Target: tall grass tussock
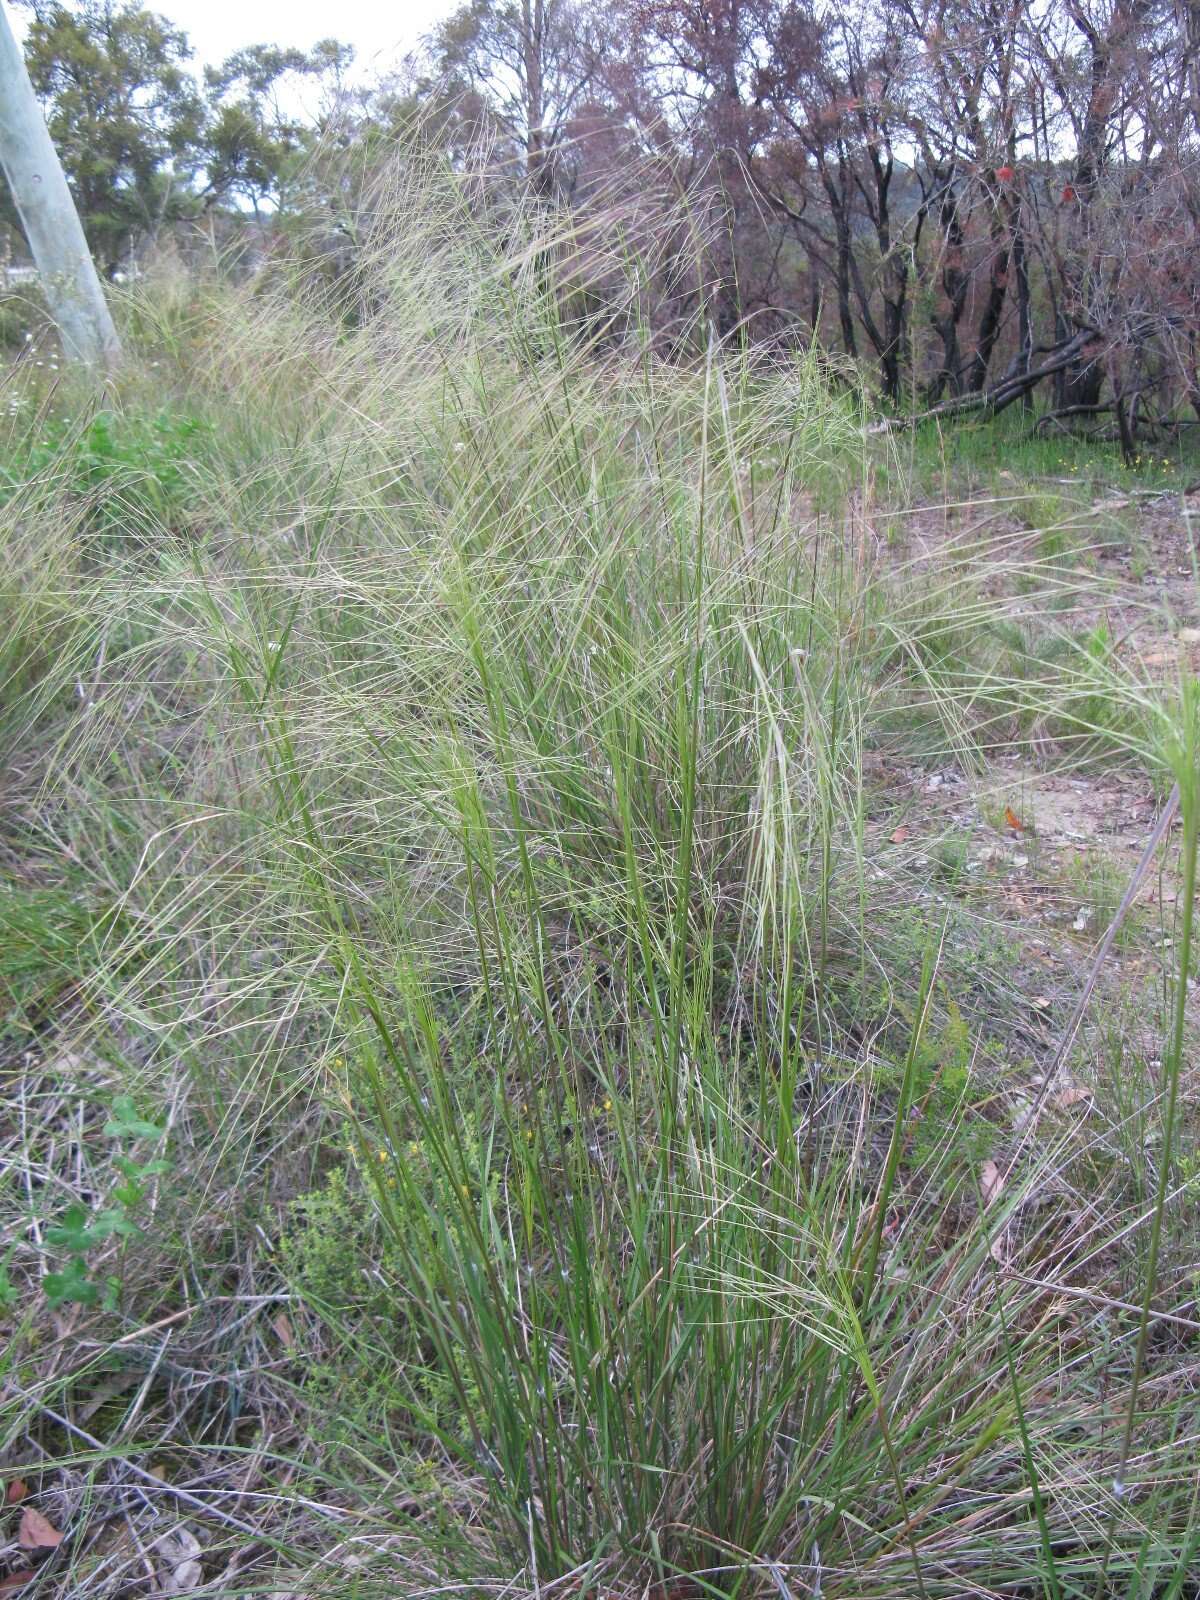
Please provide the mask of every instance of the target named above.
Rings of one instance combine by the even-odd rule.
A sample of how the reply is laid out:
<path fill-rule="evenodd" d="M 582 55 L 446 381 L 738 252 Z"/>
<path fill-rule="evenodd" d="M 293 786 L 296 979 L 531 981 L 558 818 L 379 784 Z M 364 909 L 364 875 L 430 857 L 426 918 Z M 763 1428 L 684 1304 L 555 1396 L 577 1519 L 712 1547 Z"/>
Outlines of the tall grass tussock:
<path fill-rule="evenodd" d="M 472 183 L 402 166 L 368 199 L 353 271 L 332 285 L 295 264 L 241 285 L 163 263 L 122 305 L 131 363 L 102 402 L 26 384 L 5 438 L 3 712 L 9 806 L 0 833 L 8 1157 L 4 1446 L 73 1532 L 48 1580 L 81 1595 L 134 1592 L 101 1533 L 112 1501 L 191 1521 L 207 1593 L 727 1597 L 1194 1596 L 1200 1572 L 1195 1087 L 1187 996 L 1198 811 L 1195 688 L 1145 680 L 1078 611 L 1079 571 L 1025 537 L 949 538 L 933 557 L 893 553 L 876 524 L 902 475 L 815 353 L 767 360 L 685 323 L 668 349 L 644 317 L 637 260 L 619 228 L 583 248 L 538 215 L 483 220 Z M 897 774 L 953 772 L 983 793 L 993 761 L 1019 751 L 1074 769 L 1100 760 L 1181 790 L 1180 924 L 1132 1019 L 1100 985 L 1070 1063 L 1081 1082 L 1121 1081 L 1088 1118 L 1064 1115 L 1039 1078 L 1076 991 L 1036 1030 L 1014 930 L 892 812 Z M 101 1127 L 126 1094 L 166 1153 L 87 1268 L 103 1294 L 45 1312 L 38 1282 L 55 1261 L 45 1233 L 71 1202 L 107 1216 L 120 1175 Z M 602 276 L 609 312 L 576 316 L 563 272 Z"/>

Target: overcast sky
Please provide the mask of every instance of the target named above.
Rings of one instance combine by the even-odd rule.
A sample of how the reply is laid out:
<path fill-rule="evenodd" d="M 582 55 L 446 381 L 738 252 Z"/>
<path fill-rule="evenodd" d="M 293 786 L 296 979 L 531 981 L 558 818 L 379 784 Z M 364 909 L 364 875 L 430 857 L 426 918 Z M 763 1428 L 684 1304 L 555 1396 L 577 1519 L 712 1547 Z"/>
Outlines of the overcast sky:
<path fill-rule="evenodd" d="M 358 70 L 368 76 L 389 68 L 437 18 L 453 8 L 446 0 L 338 0 L 331 5 L 312 0 L 179 0 L 145 0 L 149 8 L 160 12 L 187 32 L 202 63 L 217 62 L 243 46 L 262 42 L 307 48 L 322 38 L 333 37 L 356 47 Z"/>
<path fill-rule="evenodd" d="M 439 17 L 454 9 L 453 0 L 341 0 L 326 5 L 314 0 L 142 0 L 146 7 L 163 15 L 189 35 L 199 64 L 217 63 L 238 49 L 251 44 L 266 43 L 307 48 L 322 38 L 334 37 L 355 47 L 358 73 L 367 78 L 389 69 Z M 19 30 L 24 19 L 21 7 L 8 5 L 9 13 Z"/>

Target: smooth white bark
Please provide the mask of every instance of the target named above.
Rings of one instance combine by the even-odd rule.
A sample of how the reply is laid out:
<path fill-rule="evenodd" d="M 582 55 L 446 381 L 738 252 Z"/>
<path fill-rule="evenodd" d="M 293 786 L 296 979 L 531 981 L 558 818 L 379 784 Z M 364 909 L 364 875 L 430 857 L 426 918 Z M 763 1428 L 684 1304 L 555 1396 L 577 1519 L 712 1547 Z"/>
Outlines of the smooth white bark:
<path fill-rule="evenodd" d="M 67 357 L 97 368 L 114 365 L 120 355 L 120 344 L 67 182 L 31 84 L 21 50 L 12 31 L 5 6 L 0 0 L 0 159 L 39 275 L 50 312 L 58 328 Z"/>

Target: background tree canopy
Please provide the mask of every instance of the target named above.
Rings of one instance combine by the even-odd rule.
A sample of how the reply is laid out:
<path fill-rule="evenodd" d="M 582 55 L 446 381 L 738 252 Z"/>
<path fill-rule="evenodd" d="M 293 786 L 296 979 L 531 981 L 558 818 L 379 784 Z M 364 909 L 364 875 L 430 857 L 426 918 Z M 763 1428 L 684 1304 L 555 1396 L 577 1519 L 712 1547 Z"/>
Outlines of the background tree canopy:
<path fill-rule="evenodd" d="M 329 39 L 308 52 L 269 45 L 251 46 L 197 77 L 188 36 L 162 16 L 135 4 L 114 4 L 109 0 L 24 0 L 32 14 L 25 45 L 26 62 L 98 261 L 111 273 L 139 241 L 216 204 L 257 210 L 265 201 L 277 204 L 319 132 L 318 118 L 299 116 L 287 91 L 299 79 L 313 80 L 319 90 L 346 70 L 353 56 L 349 48 Z"/>
<path fill-rule="evenodd" d="M 406 143 L 434 149 L 451 164 L 482 163 L 507 201 L 564 207 L 584 227 L 625 241 L 646 277 L 656 335 L 668 340 L 702 324 L 776 346 L 816 341 L 893 409 L 999 410 L 1042 390 L 1061 422 L 1111 417 L 1124 446 L 1182 404 L 1200 413 L 1200 29 L 1196 9 L 1156 0 L 1010 0 L 614 0 L 599 8 L 571 0 L 467 0 L 384 82 L 351 85 L 352 51 L 330 39 L 310 51 L 255 45 L 197 76 L 186 36 L 150 10 L 113 0 L 33 0 L 27 58 L 97 255 L 109 270 L 160 228 L 223 207 L 231 217 L 281 218 L 311 203 L 352 242 L 370 174 Z"/>
<path fill-rule="evenodd" d="M 49 130 L 62 159 L 97 257 L 109 268 L 118 263 L 132 236 L 187 213 L 204 131 L 205 107 L 187 65 L 191 52 L 185 35 L 156 14 L 134 7 L 119 8 L 89 0 L 77 7 L 35 0 L 25 50 L 31 81 L 46 107 Z"/>

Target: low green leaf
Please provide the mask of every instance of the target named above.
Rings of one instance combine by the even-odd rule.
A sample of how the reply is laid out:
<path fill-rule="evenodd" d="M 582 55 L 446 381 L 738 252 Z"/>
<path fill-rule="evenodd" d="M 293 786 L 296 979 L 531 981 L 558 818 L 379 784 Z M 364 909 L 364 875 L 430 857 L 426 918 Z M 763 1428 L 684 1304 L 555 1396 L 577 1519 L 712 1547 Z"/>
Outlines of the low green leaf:
<path fill-rule="evenodd" d="M 121 1095 L 114 1099 L 112 1116 L 104 1128 L 105 1135 L 110 1138 L 159 1139 L 163 1137 L 165 1130 L 141 1117 L 131 1096 Z"/>
<path fill-rule="evenodd" d="M 68 1303 L 93 1304 L 99 1300 L 101 1292 L 100 1287 L 88 1278 L 85 1265 L 80 1257 L 74 1257 L 62 1272 L 47 1274 L 43 1281 L 43 1287 L 48 1301 L 55 1307 Z"/>
<path fill-rule="evenodd" d="M 81 1204 L 75 1203 L 67 1209 L 59 1223 L 47 1229 L 46 1237 L 47 1245 L 80 1257 L 112 1235 L 130 1236 L 137 1232 L 136 1226 L 119 1210 L 109 1209 L 99 1213 L 89 1220 L 88 1212 Z"/>

